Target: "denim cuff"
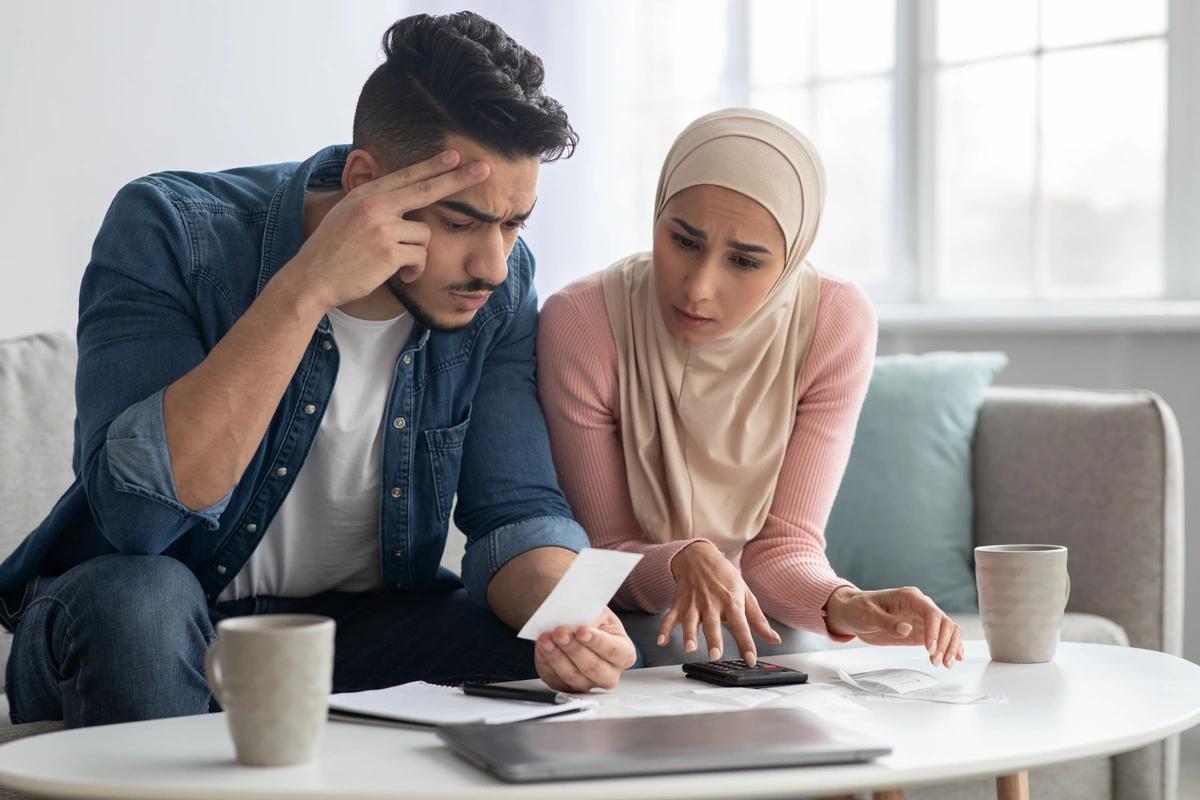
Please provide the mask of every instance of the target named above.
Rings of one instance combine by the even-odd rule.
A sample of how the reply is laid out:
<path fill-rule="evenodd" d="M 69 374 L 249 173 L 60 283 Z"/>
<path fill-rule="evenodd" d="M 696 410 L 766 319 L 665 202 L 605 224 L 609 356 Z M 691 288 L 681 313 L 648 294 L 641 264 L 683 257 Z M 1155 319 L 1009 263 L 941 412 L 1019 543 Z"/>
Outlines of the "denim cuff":
<path fill-rule="evenodd" d="M 177 494 L 166 437 L 163 413 L 163 389 L 128 408 L 109 425 L 106 442 L 108 468 L 113 478 L 113 485 L 117 490 L 137 495 L 164 505 L 187 517 L 199 520 L 210 530 L 219 529 L 219 517 L 229 503 L 233 490 L 212 505 L 200 510 L 192 510 L 181 503 Z"/>
<path fill-rule="evenodd" d="M 468 541 L 463 561 L 463 582 L 471 597 L 483 605 L 487 604 L 486 594 L 488 585 L 496 573 L 513 558 L 531 550 L 542 547 L 560 547 L 577 553 L 589 546 L 586 534 L 580 525 L 571 518 L 556 516 L 539 516 L 504 525 L 473 541 Z"/>

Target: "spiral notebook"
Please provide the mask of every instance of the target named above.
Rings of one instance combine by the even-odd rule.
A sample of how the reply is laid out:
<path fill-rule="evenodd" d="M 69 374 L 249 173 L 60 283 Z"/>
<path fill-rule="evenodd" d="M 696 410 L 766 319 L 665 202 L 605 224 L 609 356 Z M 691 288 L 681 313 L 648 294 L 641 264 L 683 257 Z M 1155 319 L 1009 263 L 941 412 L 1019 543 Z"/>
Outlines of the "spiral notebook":
<path fill-rule="evenodd" d="M 431 726 L 472 723 L 501 724 L 583 712 L 597 707 L 594 701 L 576 699 L 563 704 L 552 704 L 466 695 L 460 688 L 421 682 L 413 682 L 383 689 L 331 695 L 329 700 L 330 720 L 383 724 L 409 724 Z"/>

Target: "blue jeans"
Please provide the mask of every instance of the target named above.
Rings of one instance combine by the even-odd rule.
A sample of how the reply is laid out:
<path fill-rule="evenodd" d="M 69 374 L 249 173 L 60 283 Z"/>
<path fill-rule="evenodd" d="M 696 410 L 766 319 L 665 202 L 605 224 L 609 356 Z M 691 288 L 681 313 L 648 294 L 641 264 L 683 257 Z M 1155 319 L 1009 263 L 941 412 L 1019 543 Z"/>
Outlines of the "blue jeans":
<path fill-rule="evenodd" d="M 27 593 L 17 621 L 6 686 L 13 723 L 63 719 L 68 728 L 202 713 L 215 708 L 203 671 L 204 655 L 218 621 L 227 617 L 272 613 L 326 614 L 336 620 L 334 690 L 340 692 L 378 688 L 410 681 L 512 680 L 535 677 L 532 643 L 517 639 L 513 630 L 458 589 L 426 592 L 326 593 L 308 598 L 256 597 L 208 606 L 198 580 L 186 566 L 171 557 L 110 555 L 87 560 L 57 577 L 39 577 Z"/>

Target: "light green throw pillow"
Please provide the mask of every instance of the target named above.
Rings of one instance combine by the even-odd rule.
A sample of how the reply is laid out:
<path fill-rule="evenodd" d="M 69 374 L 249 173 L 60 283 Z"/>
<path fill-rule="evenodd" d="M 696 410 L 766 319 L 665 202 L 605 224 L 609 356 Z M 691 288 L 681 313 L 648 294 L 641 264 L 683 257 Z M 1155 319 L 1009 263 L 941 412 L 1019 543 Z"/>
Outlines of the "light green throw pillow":
<path fill-rule="evenodd" d="M 946 612 L 974 611 L 978 608 L 972 565 L 973 543 L 972 445 L 984 391 L 1008 361 L 1006 354 L 937 352 L 921 355 L 879 356 L 861 413 L 847 469 L 826 530 L 828 557 L 838 574 L 866 590 L 916 585 Z"/>

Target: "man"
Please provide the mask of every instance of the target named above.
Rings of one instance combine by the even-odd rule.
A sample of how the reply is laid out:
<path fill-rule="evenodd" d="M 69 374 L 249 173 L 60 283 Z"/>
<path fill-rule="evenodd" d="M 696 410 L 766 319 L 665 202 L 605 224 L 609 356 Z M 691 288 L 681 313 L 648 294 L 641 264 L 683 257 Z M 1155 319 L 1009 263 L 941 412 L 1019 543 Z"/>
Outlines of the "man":
<path fill-rule="evenodd" d="M 471 13 L 403 18 L 383 36 L 387 59 L 365 83 L 354 119 L 354 147 L 330 147 L 304 162 L 208 174 L 164 173 L 133 181 L 118 194 L 99 232 L 81 288 L 74 483 L 47 518 L 0 568 L 0 618 L 15 634 L 6 687 L 14 721 L 61 719 L 76 726 L 204 712 L 211 703 L 201 664 L 216 621 L 226 616 L 279 612 L 323 613 L 337 619 L 335 691 L 374 688 L 416 679 L 517 678 L 536 674 L 560 690 L 614 685 L 636 651 L 611 611 L 577 632 L 560 628 L 531 645 L 514 637 L 587 541 L 557 487 L 534 383 L 536 320 L 532 254 L 516 234 L 533 210 L 539 164 L 571 153 L 577 139 L 560 105 L 542 92 L 541 62 L 492 23 Z M 438 567 L 456 491 L 455 521 L 469 538 L 461 580 Z"/>

